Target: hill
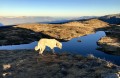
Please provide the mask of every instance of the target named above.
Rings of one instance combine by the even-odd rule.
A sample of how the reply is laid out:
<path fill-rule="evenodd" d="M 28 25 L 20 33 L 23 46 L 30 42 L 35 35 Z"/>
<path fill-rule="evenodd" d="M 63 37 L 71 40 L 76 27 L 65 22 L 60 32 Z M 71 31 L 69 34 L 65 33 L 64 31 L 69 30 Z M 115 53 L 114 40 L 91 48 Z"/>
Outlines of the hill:
<path fill-rule="evenodd" d="M 120 12 L 119 14 L 116 14 L 106 15 L 98 18 L 101 20 L 109 23 L 110 24 L 120 24 Z"/>
<path fill-rule="evenodd" d="M 82 21 L 78 20 L 80 21 L 74 21 L 63 24 L 66 26 L 80 26 L 81 27 L 82 26 L 93 27 L 97 28 L 98 27 L 108 26 L 108 23 L 105 22 L 98 19 L 90 19 Z"/>
<path fill-rule="evenodd" d="M 54 38 L 60 40 L 69 40 L 76 37 L 85 35 L 95 32 L 95 29 L 104 27 L 108 26 L 108 23 L 106 23 L 100 20 L 96 19 L 89 19 L 91 20 L 83 21 L 77 21 L 77 22 L 75 21 L 67 23 L 61 24 L 40 24 L 36 23 L 32 24 L 24 24 L 16 25 L 10 28 L 2 29 L 0 35 L 1 36 L 0 41 L 0 45 L 13 44 L 27 43 L 32 42 L 36 40 L 38 40 L 42 37 L 47 38 Z"/>

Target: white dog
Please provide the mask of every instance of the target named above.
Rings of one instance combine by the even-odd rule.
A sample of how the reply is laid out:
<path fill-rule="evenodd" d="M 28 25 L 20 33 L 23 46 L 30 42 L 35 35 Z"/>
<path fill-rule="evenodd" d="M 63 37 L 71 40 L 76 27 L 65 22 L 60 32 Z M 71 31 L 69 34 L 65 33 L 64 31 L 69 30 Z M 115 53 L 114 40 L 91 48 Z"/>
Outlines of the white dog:
<path fill-rule="evenodd" d="M 58 47 L 58 48 L 62 49 L 62 44 L 58 41 L 54 39 L 40 39 L 38 42 L 38 44 L 35 48 L 36 51 L 39 50 L 39 54 L 42 54 L 46 47 L 46 46 L 50 47 L 53 53 L 54 53 L 54 47 Z"/>

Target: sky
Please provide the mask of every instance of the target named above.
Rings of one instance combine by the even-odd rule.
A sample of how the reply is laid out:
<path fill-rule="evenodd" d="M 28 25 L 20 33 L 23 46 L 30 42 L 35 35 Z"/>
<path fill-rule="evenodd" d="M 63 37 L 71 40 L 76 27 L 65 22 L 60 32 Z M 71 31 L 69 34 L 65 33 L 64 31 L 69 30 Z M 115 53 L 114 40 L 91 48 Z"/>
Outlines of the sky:
<path fill-rule="evenodd" d="M 120 13 L 120 0 L 0 0 L 0 16 L 69 16 L 67 17 L 74 16 L 99 16 L 111 14 L 115 14 Z"/>

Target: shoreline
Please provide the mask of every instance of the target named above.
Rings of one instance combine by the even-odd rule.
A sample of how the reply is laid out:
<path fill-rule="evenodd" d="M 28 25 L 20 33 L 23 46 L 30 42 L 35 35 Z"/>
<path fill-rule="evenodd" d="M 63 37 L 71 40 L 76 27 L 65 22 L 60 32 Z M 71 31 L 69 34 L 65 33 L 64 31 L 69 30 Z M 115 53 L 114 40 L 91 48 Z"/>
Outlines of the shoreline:
<path fill-rule="evenodd" d="M 106 37 L 101 38 L 98 42 L 98 45 L 103 48 L 99 49 L 103 51 L 104 51 L 110 54 L 119 55 L 120 55 L 120 26 L 119 25 L 115 26 L 111 26 L 108 28 L 103 29 L 107 31 L 106 33 Z"/>

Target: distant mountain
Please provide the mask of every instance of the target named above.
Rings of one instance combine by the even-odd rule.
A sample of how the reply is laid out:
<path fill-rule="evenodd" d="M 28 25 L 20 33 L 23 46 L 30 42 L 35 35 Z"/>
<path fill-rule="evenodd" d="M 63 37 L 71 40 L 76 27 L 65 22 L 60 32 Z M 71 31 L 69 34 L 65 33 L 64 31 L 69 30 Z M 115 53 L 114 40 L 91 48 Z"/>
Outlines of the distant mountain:
<path fill-rule="evenodd" d="M 100 17 L 99 19 L 110 24 L 120 24 L 120 12 L 119 14 L 115 14 L 107 15 Z"/>
<path fill-rule="evenodd" d="M 0 26 L 9 25 L 23 24 L 28 23 L 48 23 L 52 24 L 61 23 L 65 23 L 75 21 L 79 21 L 84 20 L 82 21 L 94 18 L 96 18 L 103 21 L 108 23 L 111 24 L 120 24 L 120 12 L 119 14 L 115 14 L 107 15 L 99 17 L 95 16 L 88 16 L 74 17 L 52 17 L 38 16 L 0 16 Z"/>
<path fill-rule="evenodd" d="M 98 16 L 83 16 L 79 18 L 82 20 L 87 19 L 98 18 Z"/>
<path fill-rule="evenodd" d="M 0 17 L 0 23 L 2 23 L 3 25 L 7 25 L 20 24 L 27 23 L 31 23 L 42 22 L 40 23 L 44 22 L 42 23 L 47 22 L 49 22 L 57 20 L 56 18 L 48 17 L 28 17 L 24 16 L 22 17 Z"/>
<path fill-rule="evenodd" d="M 63 23 L 71 21 L 76 20 L 86 19 L 93 18 L 93 16 L 89 16 L 77 17 L 50 17 L 36 16 L 22 16 L 18 17 L 10 16 L 3 17 L 5 16 L 1 16 L 0 19 L 0 24 L 1 22 L 0 26 L 7 25 L 23 24 L 26 23 Z"/>

